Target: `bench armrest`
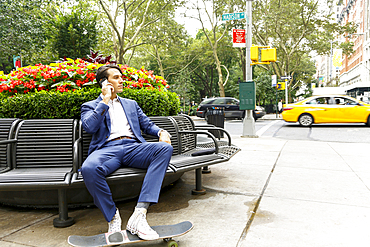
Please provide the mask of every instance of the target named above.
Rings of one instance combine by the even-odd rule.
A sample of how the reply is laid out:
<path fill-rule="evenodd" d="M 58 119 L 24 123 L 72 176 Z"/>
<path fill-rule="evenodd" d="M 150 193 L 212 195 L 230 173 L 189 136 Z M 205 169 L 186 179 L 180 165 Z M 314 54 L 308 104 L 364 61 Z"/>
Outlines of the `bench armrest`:
<path fill-rule="evenodd" d="M 8 139 L 6 140 L 0 140 L 0 145 L 10 145 L 10 149 L 7 150 L 6 158 L 6 162 L 7 168 L 3 169 L 0 173 L 3 173 L 8 171 L 12 169 L 12 164 L 15 164 L 12 162 L 15 162 L 15 154 L 13 154 L 15 143 L 19 140 L 15 139 Z"/>
<path fill-rule="evenodd" d="M 73 147 L 73 173 L 77 173 L 79 168 L 79 162 L 80 164 L 79 160 L 80 154 L 79 156 L 80 148 L 80 143 L 82 140 L 81 136 L 80 138 L 79 138 L 74 142 Z"/>
<path fill-rule="evenodd" d="M 195 130 L 216 130 L 224 132 L 227 135 L 228 139 L 228 146 L 231 146 L 231 137 L 229 133 L 225 130 L 222 128 L 216 127 L 212 127 L 212 125 L 210 126 L 201 126 L 199 127 L 195 126 Z"/>
<path fill-rule="evenodd" d="M 215 144 L 215 154 L 218 154 L 219 146 L 218 148 L 218 143 L 216 139 L 213 134 L 210 133 L 206 131 L 200 131 L 196 130 L 194 131 L 178 131 L 179 134 L 196 134 L 194 135 L 203 134 L 208 135 L 213 141 Z"/>

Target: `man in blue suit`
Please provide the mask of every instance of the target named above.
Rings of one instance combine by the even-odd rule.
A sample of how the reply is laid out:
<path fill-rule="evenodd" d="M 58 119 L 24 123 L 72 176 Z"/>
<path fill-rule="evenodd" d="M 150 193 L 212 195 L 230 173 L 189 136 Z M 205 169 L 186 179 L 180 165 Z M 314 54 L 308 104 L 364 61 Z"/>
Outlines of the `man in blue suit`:
<path fill-rule="evenodd" d="M 122 73 L 119 67 L 114 65 L 106 65 L 97 69 L 96 80 L 102 88 L 100 96 L 95 100 L 85 103 L 81 107 L 81 118 L 84 130 L 92 135 L 87 159 L 83 163 L 81 170 L 86 186 L 93 198 L 96 205 L 102 212 L 108 223 L 108 232 L 121 231 L 121 220 L 119 212 L 114 203 L 110 189 L 105 178 L 107 176 L 122 166 L 147 169 L 138 201 L 134 212 L 128 221 L 127 228 L 132 234 L 136 234 L 141 238 L 147 240 L 158 239 L 158 234 L 147 224 L 146 213 L 149 205 L 157 203 L 162 183 L 173 151 L 169 133 L 156 126 L 145 114 L 135 101 L 118 97 L 117 93 L 123 92 L 123 84 Z M 155 143 L 146 142 L 140 131 L 150 135 L 159 136 L 159 142 Z"/>

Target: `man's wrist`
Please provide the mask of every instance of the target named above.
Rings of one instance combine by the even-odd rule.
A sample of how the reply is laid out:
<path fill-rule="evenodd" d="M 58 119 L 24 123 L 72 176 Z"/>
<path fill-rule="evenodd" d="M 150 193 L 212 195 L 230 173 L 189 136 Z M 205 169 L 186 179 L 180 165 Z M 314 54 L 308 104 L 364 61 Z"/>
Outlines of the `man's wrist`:
<path fill-rule="evenodd" d="M 162 132 L 164 133 L 167 133 L 170 138 L 172 137 L 170 133 L 167 131 L 163 129 L 161 129 L 160 131 L 159 129 L 158 136 L 159 138 Z"/>

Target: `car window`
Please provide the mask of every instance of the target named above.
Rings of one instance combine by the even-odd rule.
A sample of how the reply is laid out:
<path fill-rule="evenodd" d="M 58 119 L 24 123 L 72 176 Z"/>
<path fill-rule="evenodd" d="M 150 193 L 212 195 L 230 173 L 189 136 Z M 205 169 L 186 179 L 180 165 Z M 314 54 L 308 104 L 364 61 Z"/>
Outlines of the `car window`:
<path fill-rule="evenodd" d="M 225 100 L 227 105 L 237 105 L 237 101 L 233 99 L 227 99 Z"/>
<path fill-rule="evenodd" d="M 305 104 L 317 104 L 319 103 L 315 100 L 317 99 L 313 99 L 311 100 L 306 102 Z"/>
<path fill-rule="evenodd" d="M 316 98 L 306 102 L 306 104 L 330 104 L 331 100 L 330 102 L 330 97 L 318 97 L 320 98 Z"/>
<path fill-rule="evenodd" d="M 213 104 L 225 104 L 225 99 L 224 98 L 221 98 L 214 100 Z"/>
<path fill-rule="evenodd" d="M 336 105 L 356 105 L 359 104 L 355 101 L 345 97 L 335 97 L 334 101 Z"/>
<path fill-rule="evenodd" d="M 213 99 L 207 99 L 202 102 L 200 103 L 203 104 L 209 104 L 213 101 L 215 100 Z"/>

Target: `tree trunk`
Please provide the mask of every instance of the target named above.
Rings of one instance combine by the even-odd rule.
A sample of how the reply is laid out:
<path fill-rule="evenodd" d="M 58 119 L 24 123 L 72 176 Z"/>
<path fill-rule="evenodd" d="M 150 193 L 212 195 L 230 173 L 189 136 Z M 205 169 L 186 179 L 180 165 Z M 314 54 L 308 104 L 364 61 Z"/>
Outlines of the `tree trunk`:
<path fill-rule="evenodd" d="M 159 54 L 157 46 L 154 44 L 152 44 L 152 45 L 155 50 L 155 55 L 157 62 L 157 63 L 159 67 L 161 76 L 164 78 L 165 78 L 164 73 L 163 65 L 160 57 L 160 54 Z"/>
<path fill-rule="evenodd" d="M 121 64 L 123 63 L 123 58 L 125 51 L 124 53 L 124 48 L 123 44 L 120 44 L 119 50 L 118 63 Z"/>
<path fill-rule="evenodd" d="M 216 65 L 218 73 L 219 78 L 218 82 L 219 88 L 220 97 L 225 97 L 225 93 L 223 83 L 223 76 L 219 60 L 218 63 Z"/>
<path fill-rule="evenodd" d="M 216 67 L 218 74 L 219 78 L 218 82 L 219 88 L 220 97 L 225 97 L 225 93 L 223 83 L 223 76 L 221 68 L 221 64 L 218 57 L 217 52 L 217 42 L 214 47 L 213 45 L 213 53 L 215 60 Z"/>

